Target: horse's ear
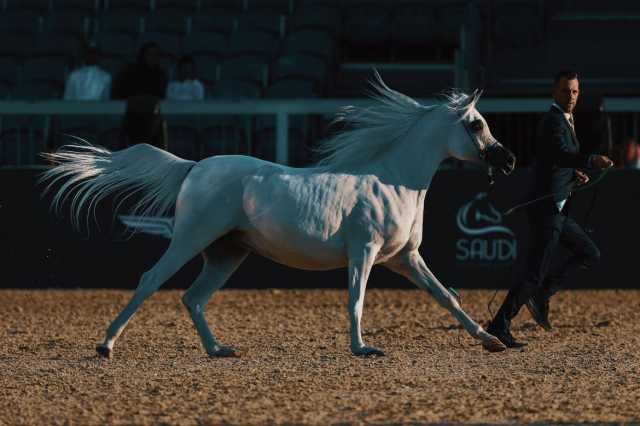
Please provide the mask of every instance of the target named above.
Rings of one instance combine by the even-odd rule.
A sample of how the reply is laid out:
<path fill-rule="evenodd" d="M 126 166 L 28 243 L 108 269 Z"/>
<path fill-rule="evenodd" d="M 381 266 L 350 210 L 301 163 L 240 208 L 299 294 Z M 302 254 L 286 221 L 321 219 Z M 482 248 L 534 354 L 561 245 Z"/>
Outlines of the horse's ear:
<path fill-rule="evenodd" d="M 483 93 L 483 90 L 481 89 L 475 89 L 471 95 L 470 98 L 471 99 L 469 103 L 475 107 L 475 105 L 479 100 Z"/>

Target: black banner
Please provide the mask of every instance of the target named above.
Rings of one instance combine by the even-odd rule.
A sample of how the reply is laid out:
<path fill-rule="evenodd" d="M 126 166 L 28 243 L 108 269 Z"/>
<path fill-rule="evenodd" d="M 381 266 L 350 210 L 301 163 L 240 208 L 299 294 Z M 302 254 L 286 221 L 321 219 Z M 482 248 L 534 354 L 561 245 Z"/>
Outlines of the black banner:
<path fill-rule="evenodd" d="M 49 211 L 48 198 L 40 198 L 41 187 L 36 187 L 38 170 L 0 170 L 0 240 L 2 244 L 2 288 L 135 288 L 142 273 L 151 267 L 167 247 L 169 241 L 157 236 L 139 235 L 127 238 L 121 225 L 112 223 L 110 202 L 98 207 L 98 226 L 92 225 L 89 233 L 72 230 L 68 218 L 53 216 Z M 424 230 L 421 250 L 427 264 L 444 285 L 460 288 L 507 288 L 524 267 L 529 237 L 527 215 L 521 211 L 505 217 L 502 212 L 528 198 L 531 181 L 529 170 L 519 169 L 511 177 L 501 177 L 489 193 L 487 178 L 479 172 L 460 170 L 441 171 L 436 176 L 425 201 Z M 632 171 L 612 171 L 597 187 L 573 194 L 572 215 L 582 225 L 594 198 L 594 191 L 598 192 L 588 224 L 602 253 L 602 263 L 588 271 L 579 271 L 568 281 L 568 287 L 593 288 L 639 288 L 634 269 L 639 259 L 635 243 L 640 235 L 637 222 L 640 218 L 640 173 Z M 347 288 L 347 270 L 316 272 L 293 270 L 252 254 L 230 279 L 227 287 L 246 288 L 282 287 L 287 288 Z M 368 285 L 375 287 L 412 287 L 407 281 L 382 267 L 375 267 Z M 185 288 L 195 279 L 202 261 L 196 257 L 162 288 Z M 560 248 L 558 258 L 568 255 Z"/>

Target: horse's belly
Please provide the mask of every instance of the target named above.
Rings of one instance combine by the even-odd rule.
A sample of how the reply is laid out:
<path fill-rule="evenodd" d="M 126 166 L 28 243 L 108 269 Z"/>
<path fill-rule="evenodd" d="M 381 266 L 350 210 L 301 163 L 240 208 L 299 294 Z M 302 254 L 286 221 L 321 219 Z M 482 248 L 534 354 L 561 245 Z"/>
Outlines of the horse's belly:
<path fill-rule="evenodd" d="M 299 269 L 312 270 L 329 270 L 347 266 L 347 259 L 343 249 L 338 244 L 316 241 L 312 238 L 298 235 L 275 234 L 271 233 L 267 239 L 259 230 L 244 231 L 239 239 L 240 244 L 254 252 L 281 264 Z"/>

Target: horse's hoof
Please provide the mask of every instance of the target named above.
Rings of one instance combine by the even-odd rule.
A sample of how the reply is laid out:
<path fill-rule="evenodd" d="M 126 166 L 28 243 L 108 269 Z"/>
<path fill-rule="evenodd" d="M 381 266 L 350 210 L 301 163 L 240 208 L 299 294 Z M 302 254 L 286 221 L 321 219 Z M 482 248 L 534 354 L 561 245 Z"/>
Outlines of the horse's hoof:
<path fill-rule="evenodd" d="M 353 350 L 352 348 L 352 351 L 353 355 L 363 357 L 382 357 L 386 356 L 384 352 L 378 349 L 372 347 L 368 347 L 364 346 L 364 347 Z"/>
<path fill-rule="evenodd" d="M 482 345 L 487 351 L 492 352 L 501 352 L 506 350 L 506 346 L 496 337 L 492 335 L 488 335 L 490 336 L 482 341 Z"/>
<path fill-rule="evenodd" d="M 96 348 L 97 353 L 103 358 L 111 358 L 111 356 L 112 350 L 108 347 L 104 345 L 98 345 Z"/>
<path fill-rule="evenodd" d="M 229 346 L 220 346 L 217 350 L 212 352 L 208 353 L 209 357 L 214 358 L 225 358 L 223 357 L 239 358 L 238 354 L 234 348 Z"/>

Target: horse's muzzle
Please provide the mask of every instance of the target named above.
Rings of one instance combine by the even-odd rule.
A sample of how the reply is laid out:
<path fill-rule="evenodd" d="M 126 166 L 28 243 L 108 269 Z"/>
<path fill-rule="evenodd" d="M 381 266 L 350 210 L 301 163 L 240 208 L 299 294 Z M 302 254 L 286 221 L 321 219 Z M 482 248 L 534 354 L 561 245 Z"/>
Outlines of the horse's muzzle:
<path fill-rule="evenodd" d="M 490 167 L 498 170 L 505 175 L 510 175 L 514 170 L 516 162 L 516 156 L 508 149 L 498 143 L 496 143 L 488 147 L 487 146 L 486 161 Z"/>

